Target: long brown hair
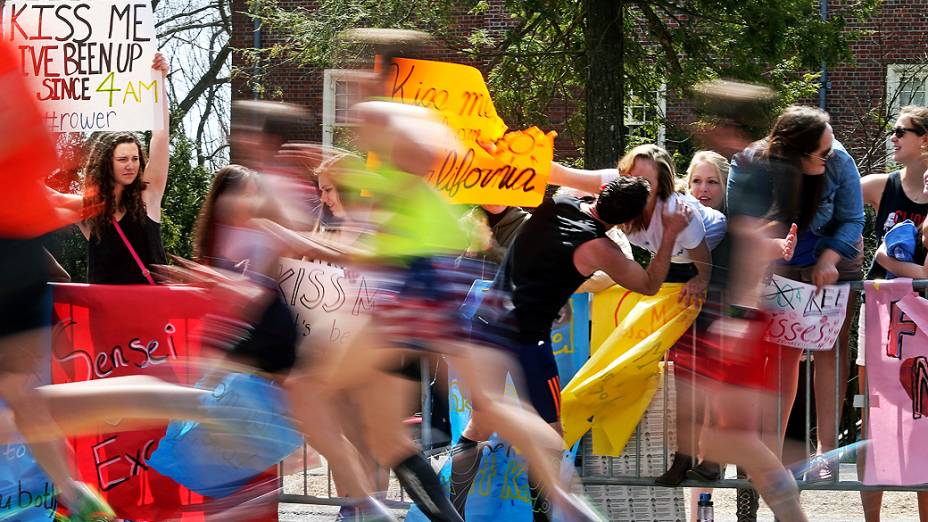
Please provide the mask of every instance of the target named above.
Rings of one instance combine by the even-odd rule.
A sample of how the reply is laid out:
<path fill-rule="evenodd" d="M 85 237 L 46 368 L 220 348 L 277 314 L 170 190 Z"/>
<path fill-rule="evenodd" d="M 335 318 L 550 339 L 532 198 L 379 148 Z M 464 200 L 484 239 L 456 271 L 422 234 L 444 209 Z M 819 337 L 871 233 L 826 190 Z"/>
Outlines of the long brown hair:
<path fill-rule="evenodd" d="M 782 114 L 778 117 L 766 139 L 762 141 L 759 156 L 764 159 L 781 161 L 793 169 L 787 179 L 782 180 L 783 186 L 778 188 L 784 193 L 778 198 L 782 207 L 780 211 L 798 224 L 801 231 L 810 225 L 817 210 L 824 183 L 824 174 L 820 176 L 803 176 L 801 160 L 806 156 L 816 152 L 830 121 L 829 114 L 816 107 L 794 105 L 786 108 Z"/>
<path fill-rule="evenodd" d="M 656 197 L 664 202 L 675 191 L 676 174 L 673 160 L 669 153 L 661 147 L 651 144 L 637 146 L 624 155 L 619 161 L 617 167 L 620 175 L 627 176 L 634 167 L 635 162 L 639 159 L 651 160 L 655 164 L 657 171 L 657 187 L 652 187 L 652 190 L 656 190 Z M 623 228 L 626 233 L 641 231 L 645 228 L 643 214 L 625 223 Z"/>
<path fill-rule="evenodd" d="M 789 163 L 799 170 L 803 157 L 816 151 L 822 136 L 830 122 L 830 118 L 827 113 L 816 107 L 794 105 L 786 108 L 778 118 L 764 141 L 764 145 L 761 150 L 761 157 L 768 158 L 775 158 Z"/>
<path fill-rule="evenodd" d="M 251 170 L 239 165 L 232 164 L 219 169 L 214 176 L 209 191 L 201 208 L 194 229 L 193 254 L 194 259 L 200 262 L 208 263 L 210 257 L 214 255 L 215 235 L 215 204 L 219 197 L 228 191 L 241 189 L 251 180 L 256 178 L 256 174 Z"/>
<path fill-rule="evenodd" d="M 114 217 L 118 210 L 116 202 L 113 166 L 113 157 L 115 149 L 119 144 L 132 143 L 138 147 L 140 163 L 138 175 L 134 181 L 123 189 L 119 206 L 126 211 L 125 215 L 141 224 L 145 219 L 146 209 L 141 193 L 147 184 L 144 180 L 144 173 L 147 162 L 147 156 L 141 142 L 135 134 L 127 132 L 101 134 L 95 141 L 83 168 L 85 176 L 84 206 L 91 235 L 95 235 L 100 240 L 103 229 Z"/>

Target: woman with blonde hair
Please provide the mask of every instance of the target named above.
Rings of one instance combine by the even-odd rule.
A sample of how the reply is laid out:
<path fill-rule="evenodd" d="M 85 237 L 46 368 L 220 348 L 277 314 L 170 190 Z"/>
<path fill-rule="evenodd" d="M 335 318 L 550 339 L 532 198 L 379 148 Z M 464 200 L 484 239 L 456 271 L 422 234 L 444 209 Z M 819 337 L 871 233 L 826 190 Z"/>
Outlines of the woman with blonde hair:
<path fill-rule="evenodd" d="M 651 189 L 645 208 L 639 217 L 621 226 L 631 244 L 654 253 L 660 244 L 662 233 L 661 213 L 665 206 L 670 213 L 680 205 L 688 205 L 701 219 L 692 219 L 687 228 L 678 235 L 674 244 L 672 261 L 666 282 L 685 282 L 680 300 L 695 301 L 707 290 L 711 273 L 712 260 L 710 250 L 716 246 L 723 236 L 707 237 L 706 228 L 717 228 L 718 223 L 724 223 L 725 217 L 721 212 L 701 205 L 694 197 L 675 191 L 676 173 L 672 157 L 664 148 L 652 144 L 636 146 L 623 156 L 615 169 L 588 170 L 568 168 L 553 162 L 550 183 L 567 186 L 595 194 L 602 185 L 621 175 L 641 177 L 649 182 Z"/>
<path fill-rule="evenodd" d="M 698 450 L 698 442 L 703 423 L 709 420 L 708 405 L 704 394 L 697 393 L 697 388 L 706 389 L 703 379 L 712 378 L 711 368 L 705 368 L 707 359 L 701 352 L 706 349 L 707 328 L 716 314 L 712 313 L 721 302 L 721 290 L 724 285 L 724 271 L 713 270 L 711 280 L 713 284 L 706 294 L 709 298 L 692 329 L 688 330 L 673 348 L 672 355 L 678 392 L 677 397 L 676 417 L 678 429 L 677 447 L 673 462 L 669 469 L 655 481 L 659 484 L 669 486 L 679 485 L 689 475 L 698 480 L 709 481 L 719 480 L 721 473 L 719 464 L 704 460 L 695 466 Z M 699 151 L 693 157 L 688 167 L 685 183 L 679 184 L 705 208 L 721 211 L 725 204 L 725 183 L 729 167 L 728 161 L 717 153 L 710 151 Z M 721 244 L 727 229 L 727 222 L 723 214 L 721 219 L 705 223 L 707 241 L 713 245 L 713 250 Z"/>
<path fill-rule="evenodd" d="M 687 169 L 686 176 L 686 184 L 688 192 L 693 196 L 703 205 L 724 213 L 727 207 L 726 192 L 726 187 L 730 165 L 727 159 L 717 152 L 706 150 L 702 150 L 695 153 Z"/>

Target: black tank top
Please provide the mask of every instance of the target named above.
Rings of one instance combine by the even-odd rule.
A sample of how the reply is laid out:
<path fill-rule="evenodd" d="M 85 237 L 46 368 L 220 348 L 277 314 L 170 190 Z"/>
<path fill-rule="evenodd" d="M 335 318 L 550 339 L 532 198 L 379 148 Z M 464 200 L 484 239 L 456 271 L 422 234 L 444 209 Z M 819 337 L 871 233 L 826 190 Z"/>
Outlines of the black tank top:
<path fill-rule="evenodd" d="M 263 265 L 268 256 L 276 258 L 277 252 L 270 247 L 270 239 L 266 233 L 232 227 L 218 226 L 212 229 L 217 236 L 214 250 L 208 258 L 211 266 L 234 272 L 241 272 L 253 282 L 270 290 L 273 295 L 247 334 L 232 344 L 222 347 L 234 360 L 272 374 L 286 375 L 296 363 L 299 338 L 296 326 L 296 319 L 280 292 L 276 279 L 247 268 Z M 235 257 L 231 258 L 220 255 L 220 251 Z M 242 255 L 251 255 L 246 259 L 238 258 Z"/>
<path fill-rule="evenodd" d="M 112 223 L 107 223 L 99 237 L 92 232 L 88 246 L 88 258 L 87 281 L 92 284 L 148 284 L 138 265 Z M 152 264 L 166 264 L 166 258 L 161 237 L 160 223 L 154 221 L 146 215 L 141 223 L 125 215 L 118 223 L 143 263 L 149 270 Z"/>
<path fill-rule="evenodd" d="M 512 307 L 504 315 L 501 321 L 504 325 L 516 329 L 518 337 L 523 340 L 532 340 L 545 338 L 550 335 L 550 329 L 560 310 L 574 292 L 588 277 L 578 272 L 573 261 L 574 252 L 582 244 L 594 239 L 605 237 L 606 227 L 580 209 L 580 200 L 572 196 L 556 195 L 551 199 L 545 200 L 522 227 L 507 253 L 494 281 L 493 288 L 509 294 Z"/>
<path fill-rule="evenodd" d="M 901 179 L 901 170 L 889 174 L 880 200 L 879 209 L 874 222 L 874 232 L 877 246 L 881 243 L 884 235 L 896 224 L 908 219 L 912 220 L 917 228 L 921 225 L 928 213 L 928 203 L 924 204 L 915 203 L 908 198 L 903 189 Z M 916 242 L 916 252 L 913 262 L 920 264 L 924 262 L 926 255 L 926 250 L 919 235 Z M 867 276 L 868 279 L 878 279 L 886 277 L 886 270 L 874 261 Z"/>

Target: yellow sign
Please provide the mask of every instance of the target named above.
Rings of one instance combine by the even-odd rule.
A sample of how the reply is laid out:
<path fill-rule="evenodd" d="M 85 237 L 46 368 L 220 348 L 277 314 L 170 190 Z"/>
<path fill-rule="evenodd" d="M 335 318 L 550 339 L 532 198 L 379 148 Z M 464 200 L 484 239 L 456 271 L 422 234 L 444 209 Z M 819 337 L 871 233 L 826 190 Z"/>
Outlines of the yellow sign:
<path fill-rule="evenodd" d="M 542 201 L 553 157 L 553 144 L 556 133 L 552 131 L 546 134 L 535 127 L 522 131 L 506 132 L 507 126 L 497 114 L 485 82 L 479 70 L 465 65 L 423 60 L 395 59 L 387 73 L 386 96 L 393 101 L 430 108 L 438 112 L 445 123 L 458 135 L 464 146 L 464 151 L 450 151 L 438 161 L 429 175 L 427 180 L 456 203 L 537 206 Z M 491 155 L 479 143 L 495 144 L 496 148 Z"/>
<path fill-rule="evenodd" d="M 614 287 L 593 297 L 594 344 L 597 320 L 616 325 L 562 392 L 562 419 L 565 443 L 569 447 L 592 428 L 593 432 L 593 453 L 600 455 L 619 456 L 648 406 L 661 378 L 661 363 L 666 353 L 690 326 L 700 310 L 700 305 L 686 306 L 678 300 L 682 283 L 663 284 L 656 296 L 646 296 L 632 293 L 620 287 Z M 601 306 L 597 316 L 597 300 L 609 302 L 607 306 Z M 608 310 L 608 317 L 603 317 L 602 310 Z"/>
<path fill-rule="evenodd" d="M 596 351 L 618 326 L 623 316 L 619 314 L 625 313 L 646 296 L 621 287 L 616 285 L 594 294 L 591 304 L 591 355 L 595 354 Z"/>

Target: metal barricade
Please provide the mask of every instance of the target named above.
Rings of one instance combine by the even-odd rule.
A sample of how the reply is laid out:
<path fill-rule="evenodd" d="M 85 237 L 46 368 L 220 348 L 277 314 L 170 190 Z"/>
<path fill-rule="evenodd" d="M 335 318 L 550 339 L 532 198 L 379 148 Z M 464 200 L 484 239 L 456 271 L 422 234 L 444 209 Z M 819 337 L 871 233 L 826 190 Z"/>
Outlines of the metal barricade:
<path fill-rule="evenodd" d="M 674 449 L 671 442 L 673 431 L 670 420 L 673 416 L 672 408 L 677 406 L 670 398 L 667 368 L 665 364 L 664 386 L 661 391 L 664 400 L 660 401 L 660 412 L 649 411 L 652 416 L 658 416 L 663 420 L 659 437 L 663 440 L 661 472 L 654 475 L 642 474 L 642 467 L 648 463 L 650 455 L 642 452 L 642 440 L 645 434 L 650 439 L 652 435 L 646 432 L 648 425 L 648 414 L 641 420 L 626 450 L 634 450 L 619 457 L 593 457 L 604 460 L 594 466 L 581 466 L 581 478 L 584 486 L 656 486 L 655 478 L 669 467 L 671 453 Z M 837 471 L 830 480 L 797 480 L 798 487 L 802 490 L 865 491 L 928 491 L 928 484 L 915 486 L 883 485 L 864 485 L 854 473 L 843 473 L 839 462 Z M 836 354 L 835 377 L 835 448 L 841 449 L 841 407 L 847 395 L 843 392 L 851 380 L 841 380 L 842 364 L 849 366 L 852 361 L 841 361 L 840 336 L 833 348 Z M 806 363 L 805 379 L 805 435 L 804 446 L 809 457 L 813 456 L 812 425 L 811 415 L 812 395 L 812 368 Z M 745 479 L 725 478 L 723 468 L 723 479 L 711 482 L 687 479 L 678 487 L 717 488 L 752 488 L 751 482 Z M 855 406 L 848 410 L 853 414 L 846 424 L 848 435 L 856 431 L 860 423 Z M 780 421 L 783 395 L 777 393 L 777 430 L 782 434 L 782 426 Z M 863 292 L 863 281 L 853 281 L 848 283 L 852 291 Z M 913 282 L 914 289 L 928 289 L 928 280 Z M 814 360 L 814 352 L 806 349 L 804 355 L 806 361 Z M 864 393 L 862 408 L 868 408 L 868 394 Z M 850 312 L 844 321 L 852 321 L 854 314 Z M 616 473 L 616 470 L 630 469 L 634 472 Z M 583 443 L 589 444 L 589 434 Z M 851 332 L 857 325 L 850 324 Z M 840 460 L 845 460 L 846 455 L 841 455 Z M 634 463 L 628 466 L 629 458 Z"/>
<path fill-rule="evenodd" d="M 638 426 L 626 450 L 634 450 L 619 457 L 602 457 L 593 455 L 589 450 L 589 434 L 584 438 L 579 473 L 584 487 L 610 486 L 655 487 L 655 478 L 669 467 L 674 433 L 671 425 L 675 403 L 666 364 L 665 377 L 657 410 L 652 407 Z M 328 505 L 345 505 L 348 499 L 336 496 L 331 473 L 324 461 L 321 468 L 309 469 L 306 460 L 309 449 L 303 446 L 303 471 L 285 477 L 282 464 L 280 502 Z M 928 486 L 864 485 L 854 473 L 843 473 L 839 462 L 837 473 L 828 481 L 797 481 L 799 489 L 806 490 L 857 491 L 881 490 L 888 491 L 928 491 Z M 842 392 L 850 382 L 841 379 L 842 364 L 850 366 L 852 361 L 841 361 L 840 337 L 833 348 L 836 352 L 835 399 L 835 448 L 841 448 L 841 406 L 848 395 Z M 813 456 L 812 423 L 812 368 L 807 363 L 804 374 L 805 390 L 805 446 L 807 456 Z M 428 446 L 432 433 L 428 408 L 430 394 L 428 366 L 424 366 L 422 390 L 423 400 L 423 417 L 421 441 Z M 686 480 L 678 487 L 733 488 L 751 488 L 751 482 L 745 479 L 729 478 L 723 476 L 721 480 L 711 482 Z M 386 502 L 389 507 L 404 508 L 411 504 L 392 476 Z M 854 406 L 848 409 L 851 414 L 845 425 L 849 438 L 856 433 L 861 422 Z M 655 438 L 661 441 L 660 454 L 656 461 L 643 451 Z M 782 394 L 778 394 L 777 407 L 778 411 L 777 430 L 782 433 L 779 414 L 782 407 Z M 863 281 L 849 282 L 851 290 L 859 292 L 863 291 Z M 914 282 L 915 289 L 928 289 L 928 280 Z M 660 419 L 659 433 L 653 433 L 654 418 Z M 814 360 L 814 353 L 804 349 L 806 361 Z M 433 454 L 447 453 L 447 447 L 433 451 Z M 849 314 L 845 321 L 852 321 L 855 314 Z M 867 393 L 862 408 L 867 408 Z M 671 491 L 675 488 L 664 488 Z"/>
<path fill-rule="evenodd" d="M 284 462 L 292 462 L 293 456 L 278 465 L 278 484 L 280 489 L 279 502 L 286 503 L 340 506 L 350 504 L 350 499 L 338 496 L 335 486 L 332 471 L 323 457 L 319 455 L 319 466 L 309 466 L 310 447 L 305 442 L 301 450 L 301 470 L 295 473 L 289 472 Z M 420 366 L 421 370 L 421 387 L 422 415 L 419 440 L 422 447 L 432 447 L 431 405 L 431 386 L 433 378 L 429 364 L 423 361 Z M 390 508 L 402 509 L 410 507 L 411 503 L 394 475 L 390 470 L 388 486 L 383 503 Z M 440 448 L 425 452 L 426 456 L 447 453 L 448 448 Z"/>

